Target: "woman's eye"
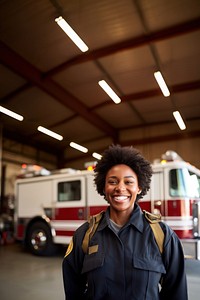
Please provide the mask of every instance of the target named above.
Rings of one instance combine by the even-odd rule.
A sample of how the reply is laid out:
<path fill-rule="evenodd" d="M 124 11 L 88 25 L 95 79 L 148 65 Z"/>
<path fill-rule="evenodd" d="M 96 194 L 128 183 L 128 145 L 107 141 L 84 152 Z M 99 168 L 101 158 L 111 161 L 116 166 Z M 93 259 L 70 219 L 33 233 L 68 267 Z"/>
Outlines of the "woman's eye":
<path fill-rule="evenodd" d="M 111 180 L 109 180 L 108 183 L 111 184 L 117 184 L 117 181 Z"/>
<path fill-rule="evenodd" d="M 129 185 L 133 185 L 135 183 L 132 181 L 126 181 L 126 184 Z"/>

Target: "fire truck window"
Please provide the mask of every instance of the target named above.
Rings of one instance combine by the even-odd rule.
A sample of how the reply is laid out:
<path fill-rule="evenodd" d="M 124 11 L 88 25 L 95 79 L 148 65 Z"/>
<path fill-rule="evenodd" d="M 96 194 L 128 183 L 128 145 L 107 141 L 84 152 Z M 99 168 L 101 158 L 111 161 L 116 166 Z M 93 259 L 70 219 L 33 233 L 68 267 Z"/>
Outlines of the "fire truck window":
<path fill-rule="evenodd" d="M 81 181 L 79 180 L 75 180 L 77 181 L 59 182 L 58 185 L 58 200 L 59 202 L 68 201 L 74 201 L 81 200 Z"/>
<path fill-rule="evenodd" d="M 184 168 L 182 169 L 176 169 L 170 170 L 169 176 L 170 176 L 169 180 L 170 184 L 170 194 L 173 198 L 173 196 L 184 197 L 200 197 L 200 177 L 187 169 L 188 168 Z"/>
<path fill-rule="evenodd" d="M 169 177 L 170 175 L 170 196 L 185 196 L 185 189 L 184 182 L 183 178 L 182 169 L 172 169 L 174 170 L 170 170 Z"/>
<path fill-rule="evenodd" d="M 200 176 L 198 176 L 198 175 L 191 172 L 189 172 L 190 178 L 190 185 L 189 185 L 192 196 L 195 197 L 200 198 Z"/>

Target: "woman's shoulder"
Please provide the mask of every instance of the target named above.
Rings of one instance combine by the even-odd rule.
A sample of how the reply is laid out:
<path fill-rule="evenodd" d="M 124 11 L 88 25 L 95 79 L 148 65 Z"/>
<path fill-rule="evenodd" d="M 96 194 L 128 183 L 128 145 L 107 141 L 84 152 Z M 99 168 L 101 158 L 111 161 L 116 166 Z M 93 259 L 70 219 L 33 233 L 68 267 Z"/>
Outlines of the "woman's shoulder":
<path fill-rule="evenodd" d="M 84 234 L 85 234 L 85 233 L 87 230 L 89 226 L 89 225 L 88 221 L 86 221 L 76 229 L 75 234 L 75 235 L 80 236 Z"/>
<path fill-rule="evenodd" d="M 169 236 L 174 234 L 174 232 L 172 228 L 163 220 L 161 218 L 161 221 L 159 223 L 165 234 L 169 235 Z"/>
<path fill-rule="evenodd" d="M 170 236 L 171 234 L 172 236 L 174 232 L 170 226 L 166 223 L 165 222 L 162 217 L 162 215 L 158 214 L 159 215 L 151 213 L 147 211 L 143 210 L 143 214 L 148 223 L 152 224 L 159 223 L 160 226 L 164 232 L 164 234 L 166 234 Z"/>
<path fill-rule="evenodd" d="M 168 224 L 163 221 L 164 222 L 160 222 L 160 225 L 164 233 L 165 239 L 165 243 L 163 244 L 167 245 L 172 244 L 176 245 L 181 244 L 180 239 L 176 233 Z"/>
<path fill-rule="evenodd" d="M 89 224 L 86 220 L 83 224 L 78 227 L 73 235 L 73 240 L 77 246 L 79 243 L 81 246 L 82 241 L 89 226 Z"/>

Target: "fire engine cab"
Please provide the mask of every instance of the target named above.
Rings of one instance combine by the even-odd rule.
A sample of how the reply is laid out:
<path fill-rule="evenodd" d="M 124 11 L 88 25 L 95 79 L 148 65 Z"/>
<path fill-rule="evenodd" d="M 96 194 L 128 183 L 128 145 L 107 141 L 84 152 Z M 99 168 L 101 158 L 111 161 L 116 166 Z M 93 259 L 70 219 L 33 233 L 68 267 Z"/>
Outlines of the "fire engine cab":
<path fill-rule="evenodd" d="M 80 171 L 69 169 L 62 169 L 57 172 L 53 172 L 49 175 L 37 176 L 21 178 L 16 180 L 15 190 L 16 198 L 15 221 L 15 233 L 16 239 L 24 242 L 32 253 L 38 255 L 46 255 L 51 254 L 54 249 L 56 244 L 68 244 L 75 230 L 92 215 L 97 213 L 107 208 L 107 203 L 103 197 L 97 194 L 93 180 L 93 171 Z M 184 161 L 173 151 L 168 151 L 163 155 L 161 160 L 156 160 L 152 165 L 153 173 L 151 187 L 147 195 L 138 202 L 141 208 L 154 213 L 161 213 L 163 221 L 167 223 L 177 234 L 182 241 L 184 245 L 194 246 L 194 257 L 200 259 L 200 170 L 188 163 Z"/>

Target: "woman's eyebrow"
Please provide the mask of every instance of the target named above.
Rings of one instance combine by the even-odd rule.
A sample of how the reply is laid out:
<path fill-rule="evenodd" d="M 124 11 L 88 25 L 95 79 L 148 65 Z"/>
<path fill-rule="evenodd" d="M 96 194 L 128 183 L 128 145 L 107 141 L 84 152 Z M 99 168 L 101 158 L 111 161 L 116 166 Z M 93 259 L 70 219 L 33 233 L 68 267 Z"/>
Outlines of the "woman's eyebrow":
<path fill-rule="evenodd" d="M 135 176 L 131 175 L 127 175 L 122 178 L 135 178 Z M 117 176 L 113 175 L 112 175 L 107 178 L 119 178 Z"/>

